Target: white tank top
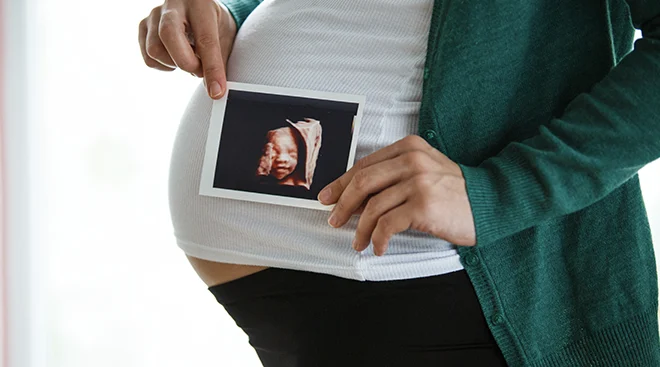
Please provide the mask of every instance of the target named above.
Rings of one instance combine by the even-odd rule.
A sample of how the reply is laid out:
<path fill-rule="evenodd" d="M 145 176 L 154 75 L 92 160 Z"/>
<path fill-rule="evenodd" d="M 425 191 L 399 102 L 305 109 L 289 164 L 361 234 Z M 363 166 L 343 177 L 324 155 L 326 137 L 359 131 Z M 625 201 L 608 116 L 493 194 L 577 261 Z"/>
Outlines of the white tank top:
<path fill-rule="evenodd" d="M 426 47 L 433 0 L 266 0 L 251 13 L 238 32 L 228 64 L 228 80 L 240 82 L 364 95 L 367 100 L 358 138 L 356 159 L 361 158 L 408 135 L 416 133 L 421 96 Z M 455 245 L 421 232 L 410 230 L 393 236 L 385 256 L 375 257 L 372 246 L 358 254 L 351 246 L 357 222 L 356 216 L 339 230 L 326 224 L 329 212 L 203 196 L 198 194 L 202 162 L 212 103 L 201 85 L 194 95 L 184 115 L 175 141 L 170 168 L 170 208 L 177 243 L 188 255 L 214 261 L 278 267 L 323 273 L 359 280 L 388 280 L 414 278 L 442 274 L 462 269 Z"/>

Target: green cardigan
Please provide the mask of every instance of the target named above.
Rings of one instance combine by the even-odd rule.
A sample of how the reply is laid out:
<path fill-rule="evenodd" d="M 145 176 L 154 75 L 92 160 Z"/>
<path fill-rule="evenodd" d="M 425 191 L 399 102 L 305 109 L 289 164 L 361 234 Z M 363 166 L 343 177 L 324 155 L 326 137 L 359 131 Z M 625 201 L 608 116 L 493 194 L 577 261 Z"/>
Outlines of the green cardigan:
<path fill-rule="evenodd" d="M 491 331 L 510 366 L 660 366 L 660 344 L 658 332 L 658 283 L 651 235 L 637 173 L 640 168 L 660 157 L 660 0 L 497 0 L 463 1 L 435 0 L 429 36 L 418 134 L 458 164 L 463 172 L 476 227 L 477 246 L 459 248 L 460 258 L 473 284 Z M 240 26 L 260 0 L 223 0 Z M 635 27 L 642 30 L 643 38 L 633 43 Z"/>

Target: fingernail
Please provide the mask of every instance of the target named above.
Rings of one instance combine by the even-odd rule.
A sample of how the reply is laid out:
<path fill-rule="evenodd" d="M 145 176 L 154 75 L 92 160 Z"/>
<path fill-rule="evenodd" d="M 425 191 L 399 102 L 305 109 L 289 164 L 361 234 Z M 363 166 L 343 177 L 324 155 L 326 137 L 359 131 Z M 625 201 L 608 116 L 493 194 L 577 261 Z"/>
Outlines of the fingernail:
<path fill-rule="evenodd" d="M 216 98 L 220 96 L 222 93 L 222 89 L 219 83 L 214 81 L 212 82 L 211 83 L 209 89 L 209 93 L 212 98 Z"/>
<path fill-rule="evenodd" d="M 356 239 L 354 239 L 352 243 L 352 248 L 353 246 L 354 250 L 359 251 L 358 248 L 358 244 Z"/>
<path fill-rule="evenodd" d="M 328 202 L 331 198 L 331 192 L 330 188 L 324 188 L 320 193 L 318 197 L 319 201 L 322 203 Z"/>
<path fill-rule="evenodd" d="M 335 214 L 331 214 L 331 215 L 328 220 L 328 224 L 333 227 L 336 227 L 337 225 L 337 218 Z"/>

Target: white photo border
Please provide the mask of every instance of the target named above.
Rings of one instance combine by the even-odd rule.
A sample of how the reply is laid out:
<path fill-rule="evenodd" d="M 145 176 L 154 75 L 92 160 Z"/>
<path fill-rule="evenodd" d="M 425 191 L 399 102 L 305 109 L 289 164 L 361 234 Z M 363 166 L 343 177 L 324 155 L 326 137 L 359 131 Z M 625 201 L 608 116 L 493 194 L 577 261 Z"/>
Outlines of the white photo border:
<path fill-rule="evenodd" d="M 358 103 L 357 113 L 354 117 L 349 156 L 346 171 L 350 169 L 354 163 L 358 137 L 364 106 L 366 102 L 366 96 L 301 89 L 234 82 L 227 82 L 227 91 L 221 99 L 214 100 L 207 138 L 199 190 L 199 195 L 233 199 L 256 202 L 323 210 L 330 211 L 334 205 L 326 206 L 316 200 L 287 197 L 283 196 L 226 189 L 222 189 L 213 187 L 221 136 L 228 96 L 230 90 L 273 94 L 295 97 L 323 99 L 339 102 Z"/>

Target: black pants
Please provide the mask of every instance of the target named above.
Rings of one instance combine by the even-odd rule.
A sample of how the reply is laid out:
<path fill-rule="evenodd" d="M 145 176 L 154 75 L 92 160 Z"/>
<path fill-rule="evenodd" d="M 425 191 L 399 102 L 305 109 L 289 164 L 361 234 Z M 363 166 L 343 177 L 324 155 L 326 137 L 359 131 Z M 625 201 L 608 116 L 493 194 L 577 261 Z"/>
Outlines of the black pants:
<path fill-rule="evenodd" d="M 363 282 L 322 274 L 275 268 L 268 269 L 224 284 L 208 288 L 248 337 L 265 367 L 368 366 L 444 367 L 457 366 L 507 366 L 490 332 L 467 274 L 464 270 L 436 276 L 404 280 L 377 282 Z"/>

